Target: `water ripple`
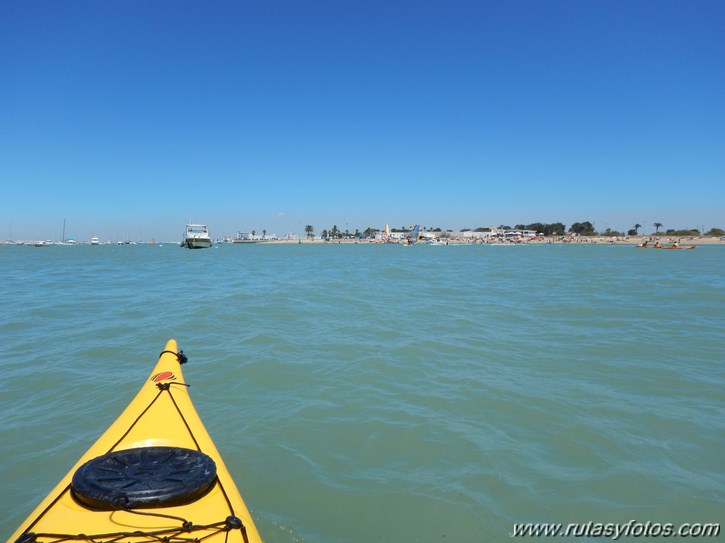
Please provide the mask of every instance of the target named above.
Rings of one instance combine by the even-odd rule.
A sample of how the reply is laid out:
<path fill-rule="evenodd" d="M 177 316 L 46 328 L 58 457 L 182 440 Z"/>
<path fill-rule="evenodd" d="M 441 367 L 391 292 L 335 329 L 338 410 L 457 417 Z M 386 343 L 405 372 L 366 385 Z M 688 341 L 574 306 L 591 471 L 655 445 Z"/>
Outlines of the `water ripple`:
<path fill-rule="evenodd" d="M 266 541 L 506 541 L 514 522 L 648 521 L 673 522 L 716 522 L 725 504 L 725 483 L 720 456 L 725 441 L 725 370 L 722 365 L 725 290 L 724 251 L 717 247 L 688 252 L 636 251 L 628 247 L 479 247 L 267 246 L 258 245 L 199 251 L 147 246 L 55 248 L 0 247 L 8 309 L 0 315 L 5 377 L 0 383 L 0 468 L 4 489 L 2 527 L 7 534 L 131 399 L 168 337 L 176 338 L 191 360 L 185 371 L 197 408 L 236 479 Z"/>

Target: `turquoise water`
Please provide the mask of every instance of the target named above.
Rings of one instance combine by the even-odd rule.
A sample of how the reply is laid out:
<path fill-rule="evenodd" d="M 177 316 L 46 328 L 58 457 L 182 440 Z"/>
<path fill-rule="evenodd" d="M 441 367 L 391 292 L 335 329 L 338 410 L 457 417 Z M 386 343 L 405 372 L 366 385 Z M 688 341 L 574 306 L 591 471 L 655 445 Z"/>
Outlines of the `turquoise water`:
<path fill-rule="evenodd" d="M 4 308 L 0 315 L 3 378 L 0 382 L 0 534 L 8 536 L 138 391 L 168 339 L 175 338 L 191 360 L 184 373 L 196 406 L 231 471 L 266 542 L 439 542 L 509 541 L 514 522 L 721 522 L 725 508 L 725 248 L 703 246 L 694 251 L 641 251 L 628 246 L 491 246 L 229 245 L 193 252 L 169 244 L 162 246 L 0 247 Z"/>

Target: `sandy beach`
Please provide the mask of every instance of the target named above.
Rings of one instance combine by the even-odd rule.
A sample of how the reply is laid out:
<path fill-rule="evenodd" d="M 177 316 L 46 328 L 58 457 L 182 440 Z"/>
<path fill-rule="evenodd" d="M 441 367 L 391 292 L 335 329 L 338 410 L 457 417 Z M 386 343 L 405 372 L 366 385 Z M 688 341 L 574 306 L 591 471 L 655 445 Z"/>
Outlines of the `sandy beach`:
<path fill-rule="evenodd" d="M 725 247 L 725 241 L 717 237 L 711 237 L 699 236 L 678 238 L 664 235 L 656 236 L 642 236 L 608 237 L 601 236 L 589 237 L 564 237 L 558 236 L 526 239 L 516 242 L 506 242 L 467 237 L 456 235 L 449 235 L 447 239 L 450 245 L 489 244 L 524 244 L 531 245 L 554 244 L 569 245 L 573 244 L 626 245 L 640 245 L 646 240 L 653 245 L 657 240 L 663 247 L 679 241 L 681 246 L 700 245 L 721 245 Z M 385 244 L 379 240 L 361 239 L 337 239 L 325 240 L 317 238 L 301 238 L 303 239 L 275 240 L 262 240 L 243 243 L 297 244 Z M 421 239 L 418 243 L 425 244 L 425 240 Z"/>
<path fill-rule="evenodd" d="M 606 236 L 556 236 L 531 238 L 527 237 L 504 241 L 499 238 L 491 238 L 468 236 L 458 233 L 448 233 L 442 240 L 446 239 L 449 245 L 543 245 L 550 244 L 573 245 L 583 244 L 610 245 L 641 245 L 645 240 L 652 246 L 658 241 L 661 246 L 669 246 L 678 241 L 684 247 L 695 245 L 721 245 L 725 248 L 725 240 L 718 237 L 700 236 L 674 237 L 665 235 L 631 236 L 610 237 Z M 214 243 L 241 245 L 250 244 L 362 244 L 404 244 L 401 240 L 385 242 L 379 239 L 369 239 L 345 238 L 325 240 L 315 236 L 315 238 L 265 239 L 258 239 L 232 242 L 230 237 L 223 240 L 218 240 Z M 22 240 L 0 240 L 0 245 L 40 245 L 47 246 L 60 244 L 54 241 Z M 426 244 L 429 238 L 422 236 L 416 244 Z M 115 245 L 117 242 L 107 241 L 101 245 Z M 162 243 L 178 244 L 174 240 Z M 87 243 L 76 243 L 80 246 Z M 60 243 L 67 245 L 70 243 Z"/>
<path fill-rule="evenodd" d="M 528 242 L 537 244 L 546 243 L 572 243 L 609 244 L 634 245 L 641 245 L 645 240 L 652 244 L 658 241 L 663 246 L 678 242 L 681 246 L 700 245 L 725 245 L 725 241 L 717 237 L 698 236 L 678 237 L 674 237 L 665 235 L 653 236 L 604 237 L 603 236 L 574 238 L 565 238 L 572 241 L 563 241 L 558 238 L 548 238 L 544 240 L 539 240 Z"/>

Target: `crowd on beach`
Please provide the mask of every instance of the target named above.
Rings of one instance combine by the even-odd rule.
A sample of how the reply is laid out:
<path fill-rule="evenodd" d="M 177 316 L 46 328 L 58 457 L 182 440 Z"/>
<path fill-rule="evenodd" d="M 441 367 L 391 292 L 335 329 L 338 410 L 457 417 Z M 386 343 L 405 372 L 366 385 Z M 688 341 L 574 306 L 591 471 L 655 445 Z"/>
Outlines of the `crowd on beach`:
<path fill-rule="evenodd" d="M 419 244 L 452 245 L 520 245 L 565 244 L 633 245 L 648 248 L 663 248 L 669 246 L 676 249 L 681 245 L 725 245 L 725 236 L 697 236 L 675 237 L 656 234 L 628 236 L 607 236 L 601 235 L 587 236 L 571 234 L 550 236 L 537 235 L 481 235 L 480 233 L 467 231 L 454 233 L 449 231 L 444 233 L 440 232 L 423 232 L 416 240 L 409 240 L 409 237 L 398 236 L 352 237 L 326 238 L 319 236 L 297 236 L 291 235 L 284 238 L 273 236 L 243 240 L 246 243 L 283 244 L 410 244 L 410 241 Z M 75 240 L 71 242 L 0 240 L 0 244 L 27 245 L 76 244 Z M 238 239 L 227 237 L 216 240 L 215 244 L 238 243 Z"/>
<path fill-rule="evenodd" d="M 617 237 L 601 236 L 545 236 L 504 238 L 494 237 L 475 237 L 450 235 L 439 238 L 420 238 L 417 243 L 424 244 L 431 242 L 438 244 L 442 240 L 451 245 L 531 245 L 554 244 L 575 244 L 628 245 L 648 247 L 659 247 L 683 245 L 714 245 L 721 244 L 725 246 L 725 239 L 716 237 L 700 236 L 693 236 L 685 238 L 677 238 L 662 236 L 621 236 Z M 335 239 L 303 238 L 299 240 L 274 240 L 269 243 L 303 243 L 326 244 L 378 244 L 403 243 L 398 240 L 391 240 L 347 238 Z"/>

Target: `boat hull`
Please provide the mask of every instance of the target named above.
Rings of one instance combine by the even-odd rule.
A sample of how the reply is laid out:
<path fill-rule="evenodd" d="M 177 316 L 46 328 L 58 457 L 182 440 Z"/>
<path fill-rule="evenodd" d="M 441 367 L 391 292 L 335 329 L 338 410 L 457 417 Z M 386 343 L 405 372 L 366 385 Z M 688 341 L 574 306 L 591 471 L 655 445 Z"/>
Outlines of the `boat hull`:
<path fill-rule="evenodd" d="M 652 249 L 676 250 L 691 250 L 696 248 L 696 245 L 686 246 L 646 246 L 638 245 L 637 248 Z"/>
<path fill-rule="evenodd" d="M 177 357 L 177 343 L 170 339 L 150 376 L 136 396 L 118 418 L 78 461 L 54 489 L 38 506 L 7 542 L 50 543 L 68 539 L 98 542 L 150 543 L 165 538 L 172 542 L 180 537 L 212 543 L 256 543 L 261 541 L 253 520 L 222 459 L 192 404 L 179 361 L 186 361 L 182 354 Z M 152 480 L 178 468 L 183 471 L 164 480 L 161 500 L 139 504 L 128 499 L 129 493 L 109 499 L 105 509 L 97 496 L 106 492 L 102 478 L 88 477 L 87 471 L 96 463 L 117 463 L 114 455 L 142 457 L 142 466 L 135 468 L 135 476 L 124 470 L 125 477 L 141 477 L 140 486 L 148 489 L 156 484 Z M 190 469 L 186 456 L 202 462 L 202 486 L 189 481 L 190 475 L 182 470 Z M 168 480 L 179 480 L 195 486 L 194 490 L 177 488 Z"/>
<path fill-rule="evenodd" d="M 195 249 L 208 248 L 212 246 L 212 243 L 210 239 L 186 239 L 182 245 L 190 249 Z"/>

